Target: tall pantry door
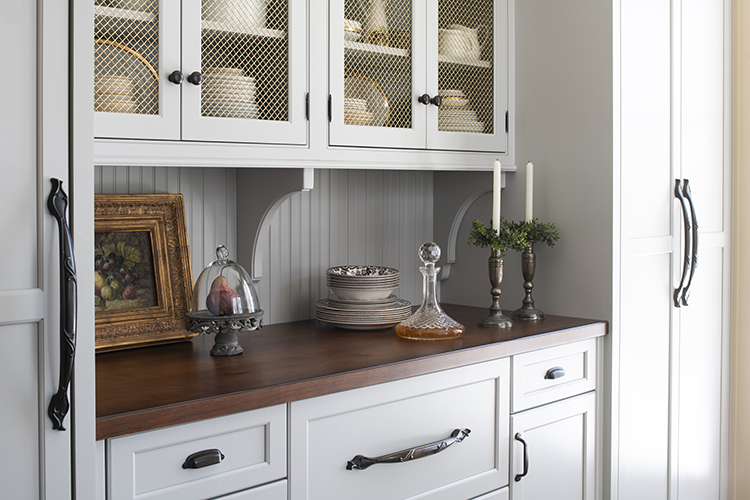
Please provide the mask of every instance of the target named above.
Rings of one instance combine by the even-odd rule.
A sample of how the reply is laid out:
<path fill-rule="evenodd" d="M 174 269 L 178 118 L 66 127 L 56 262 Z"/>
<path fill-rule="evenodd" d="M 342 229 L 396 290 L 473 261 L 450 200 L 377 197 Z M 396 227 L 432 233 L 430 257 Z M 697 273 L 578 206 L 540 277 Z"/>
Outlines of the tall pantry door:
<path fill-rule="evenodd" d="M 728 58 L 728 3 L 693 0 L 630 0 L 619 2 L 619 96 L 620 132 L 619 136 L 621 239 L 619 322 L 619 342 L 613 348 L 617 385 L 613 434 L 617 436 L 613 490 L 617 498 L 647 500 L 725 499 L 726 411 L 725 394 L 729 291 L 729 200 L 728 114 L 730 96 Z M 694 219 L 687 202 L 690 240 L 686 240 L 682 203 L 675 198 L 675 184 L 683 188 L 687 179 L 696 214 Z M 683 285 L 690 283 L 687 295 L 680 290 L 675 305 L 675 287 L 679 289 L 685 265 L 686 242 L 689 261 Z M 698 227 L 697 260 L 692 252 L 696 220 Z"/>
<path fill-rule="evenodd" d="M 58 225 L 46 206 L 52 177 L 61 178 L 68 191 L 67 8 L 67 2 L 51 1 L 17 1 L 0 3 L 0 38 L 8 74 L 0 80 L 3 108 L 0 117 L 0 160 L 4 188 L 0 203 L 0 345 L 2 360 L 0 364 L 0 450 L 0 482 L 3 499 L 71 499 L 71 414 L 62 421 L 67 431 L 54 430 L 46 409 L 58 388 L 60 357 L 60 321 L 58 312 L 60 291 Z M 42 68 L 49 78 L 42 78 Z"/>

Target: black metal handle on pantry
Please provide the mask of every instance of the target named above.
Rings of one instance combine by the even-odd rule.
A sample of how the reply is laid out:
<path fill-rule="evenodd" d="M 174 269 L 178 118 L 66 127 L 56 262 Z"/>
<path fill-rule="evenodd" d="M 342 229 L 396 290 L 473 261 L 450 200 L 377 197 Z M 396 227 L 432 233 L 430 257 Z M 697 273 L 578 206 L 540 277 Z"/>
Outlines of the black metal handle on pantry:
<path fill-rule="evenodd" d="M 179 85 L 183 82 L 184 78 L 184 76 L 182 72 L 178 70 L 175 70 L 168 76 L 168 80 L 173 83 L 177 85 Z"/>
<path fill-rule="evenodd" d="M 692 223 L 692 255 L 691 266 L 688 281 L 683 290 L 681 300 L 683 306 L 689 306 L 687 301 L 689 294 L 689 292 L 698 262 L 698 225 L 695 207 L 693 201 L 688 179 L 685 179 L 683 185 L 683 192 L 684 198 L 688 201 L 690 208 L 690 216 Z"/>
<path fill-rule="evenodd" d="M 546 373 L 544 378 L 547 380 L 552 380 L 562 378 L 566 373 L 563 367 L 554 367 L 549 369 Z"/>
<path fill-rule="evenodd" d="M 201 73 L 196 71 L 196 72 L 191 73 L 187 78 L 188 82 L 196 86 L 199 86 L 202 82 L 203 77 Z"/>
<path fill-rule="evenodd" d="M 182 466 L 183 469 L 197 469 L 217 464 L 221 462 L 225 457 L 219 449 L 207 449 L 192 454 L 188 456 Z"/>
<path fill-rule="evenodd" d="M 360 455 L 355 456 L 352 460 L 347 462 L 346 470 L 358 469 L 363 470 L 373 465 L 383 463 L 399 463 L 421 458 L 439 453 L 455 443 L 460 442 L 469 435 L 471 429 L 455 429 L 448 438 L 378 457 L 370 458 Z"/>
<path fill-rule="evenodd" d="M 47 201 L 48 209 L 58 222 L 60 253 L 60 362 L 58 391 L 51 399 L 48 409 L 48 415 L 53 424 L 53 429 L 64 431 L 63 421 L 70 408 L 67 392 L 71 380 L 75 355 L 77 319 L 77 280 L 75 260 L 70 230 L 66 218 L 66 212 L 68 204 L 68 198 L 62 187 L 61 179 L 52 178 L 52 189 Z"/>
<path fill-rule="evenodd" d="M 683 188 L 678 178 L 675 183 L 675 196 L 680 202 L 682 211 L 684 227 L 684 252 L 682 273 L 679 285 L 674 291 L 673 298 L 675 307 L 681 307 L 680 296 L 690 269 L 691 235 L 691 227 L 688 212 L 687 200 L 684 195 Z"/>
<path fill-rule="evenodd" d="M 518 474 L 514 477 L 515 482 L 520 482 L 522 478 L 528 474 L 529 470 L 529 463 L 528 446 L 526 441 L 522 437 L 521 433 L 517 433 L 514 437 L 515 439 L 523 444 L 523 463 L 524 467 L 523 472 L 524 473 Z"/>

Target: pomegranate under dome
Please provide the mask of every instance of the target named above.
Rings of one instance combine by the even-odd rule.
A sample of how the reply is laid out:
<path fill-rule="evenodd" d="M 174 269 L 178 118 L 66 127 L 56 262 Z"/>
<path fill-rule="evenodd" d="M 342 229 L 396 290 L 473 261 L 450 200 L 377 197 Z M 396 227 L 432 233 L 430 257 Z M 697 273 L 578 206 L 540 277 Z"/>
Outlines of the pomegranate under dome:
<path fill-rule="evenodd" d="M 240 354 L 243 350 L 237 340 L 235 332 L 242 331 L 251 331 L 261 327 L 263 311 L 260 307 L 257 293 L 249 275 L 242 266 L 229 259 L 229 253 L 225 246 L 221 245 L 216 249 L 216 260 L 210 263 L 201 273 L 195 283 L 190 310 L 187 315 L 187 329 L 197 333 L 217 333 L 216 342 L 210 353 L 216 356 L 225 356 Z"/>

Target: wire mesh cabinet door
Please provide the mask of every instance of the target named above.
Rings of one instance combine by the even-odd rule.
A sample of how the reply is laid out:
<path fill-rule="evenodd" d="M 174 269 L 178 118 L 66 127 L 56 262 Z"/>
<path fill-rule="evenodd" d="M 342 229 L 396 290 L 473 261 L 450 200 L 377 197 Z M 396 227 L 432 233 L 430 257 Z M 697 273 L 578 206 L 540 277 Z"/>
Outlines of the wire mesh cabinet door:
<path fill-rule="evenodd" d="M 306 0 L 183 0 L 182 32 L 183 42 L 182 64 L 185 80 L 182 84 L 182 140 L 194 140 L 303 145 L 307 143 L 306 101 L 308 64 L 306 51 L 307 29 Z"/>
<path fill-rule="evenodd" d="M 426 96 L 424 105 L 419 99 L 426 94 L 425 0 L 331 0 L 329 15 L 329 40 L 330 144 L 336 146 L 358 146 L 416 148 L 425 148 L 425 123 L 427 108 L 434 107 Z"/>
<path fill-rule="evenodd" d="M 506 113 L 508 109 L 508 18 L 508 0 L 437 0 L 437 11 L 428 10 L 427 39 L 427 70 L 430 94 L 440 96 L 440 106 L 427 114 L 427 148 L 434 149 L 506 153 L 508 150 L 508 134 L 506 128 Z"/>
<path fill-rule="evenodd" d="M 180 72 L 180 2 L 167 0 L 94 0 L 94 41 L 93 45 L 95 94 L 94 99 L 95 123 L 95 137 L 107 138 L 160 139 L 180 139 L 180 106 L 181 86 L 170 81 L 172 71 Z"/>

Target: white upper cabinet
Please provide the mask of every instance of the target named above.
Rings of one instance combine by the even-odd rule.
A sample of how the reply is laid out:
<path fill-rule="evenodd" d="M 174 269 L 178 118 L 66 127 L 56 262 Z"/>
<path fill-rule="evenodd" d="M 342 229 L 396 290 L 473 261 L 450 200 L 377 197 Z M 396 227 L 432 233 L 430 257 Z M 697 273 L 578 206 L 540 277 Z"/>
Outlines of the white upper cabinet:
<path fill-rule="evenodd" d="M 415 169 L 488 169 L 498 157 L 506 168 L 513 167 L 513 0 L 189 0 L 94 0 L 95 162 L 101 165 L 291 166 L 333 168 L 390 168 L 394 165 Z"/>
<path fill-rule="evenodd" d="M 95 136 L 102 138 L 149 139 L 303 145 L 307 142 L 306 100 L 307 60 L 305 46 L 307 38 L 306 1 L 251 0 L 97 0 L 95 7 L 95 77 Z"/>
<path fill-rule="evenodd" d="M 508 108 L 508 0 L 440 0 L 436 2 L 421 0 L 335 0 L 330 3 L 329 36 L 330 145 L 488 152 L 507 153 L 508 143 L 505 118 Z"/>

